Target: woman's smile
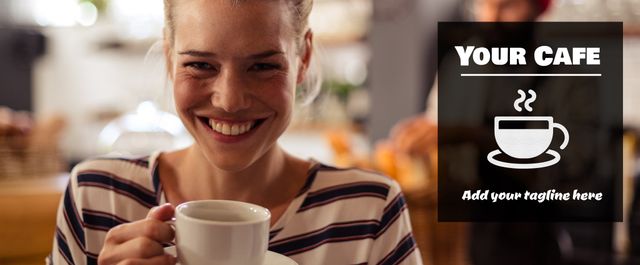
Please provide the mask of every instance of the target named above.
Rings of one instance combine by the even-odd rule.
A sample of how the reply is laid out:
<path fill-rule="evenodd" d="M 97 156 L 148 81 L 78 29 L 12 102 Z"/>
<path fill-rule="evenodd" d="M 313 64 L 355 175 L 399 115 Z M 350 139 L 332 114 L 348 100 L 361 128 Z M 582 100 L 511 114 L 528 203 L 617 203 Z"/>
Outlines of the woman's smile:
<path fill-rule="evenodd" d="M 263 124 L 271 117 L 269 116 L 264 116 L 263 118 L 245 119 L 212 118 L 210 117 L 198 116 L 198 119 L 208 133 L 214 139 L 223 143 L 233 143 L 242 141 L 253 135 L 260 127 Z"/>

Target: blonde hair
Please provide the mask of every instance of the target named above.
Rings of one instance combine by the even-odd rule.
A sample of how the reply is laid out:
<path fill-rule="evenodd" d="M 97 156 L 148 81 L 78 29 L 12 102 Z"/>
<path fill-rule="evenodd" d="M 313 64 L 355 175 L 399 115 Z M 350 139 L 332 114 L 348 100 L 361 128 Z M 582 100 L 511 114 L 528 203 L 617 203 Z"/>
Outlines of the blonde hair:
<path fill-rule="evenodd" d="M 308 29 L 308 20 L 313 4 L 313 0 L 284 0 L 290 4 L 291 12 L 294 16 L 293 25 L 294 32 L 298 40 L 304 39 L 303 38 Z M 173 10 L 175 5 L 175 0 L 164 0 L 165 29 L 165 38 L 168 37 L 172 44 L 173 42 L 175 26 L 174 21 L 174 14 Z M 233 2 L 236 4 L 245 0 L 228 0 Z"/>
<path fill-rule="evenodd" d="M 292 26 L 300 52 L 304 46 L 304 41 L 305 35 L 309 30 L 308 20 L 313 4 L 313 0 L 283 0 L 289 3 L 290 13 L 294 16 L 292 22 Z M 303 105 L 311 103 L 319 93 L 321 85 L 321 75 L 319 65 L 316 60 L 312 59 L 310 67 L 306 72 L 305 78 L 303 82 L 297 89 L 297 96 Z M 173 47 L 175 32 L 174 14 L 175 0 L 164 0 L 164 15 L 165 19 L 164 34 L 165 42 L 168 41 L 169 48 Z M 237 4 L 242 1 L 247 0 L 229 0 Z"/>

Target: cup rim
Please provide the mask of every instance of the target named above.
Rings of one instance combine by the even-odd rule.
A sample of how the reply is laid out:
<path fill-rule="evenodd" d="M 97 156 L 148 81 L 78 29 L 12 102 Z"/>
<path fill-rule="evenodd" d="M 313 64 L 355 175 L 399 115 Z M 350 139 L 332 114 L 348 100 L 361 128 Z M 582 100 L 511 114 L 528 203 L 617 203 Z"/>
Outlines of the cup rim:
<path fill-rule="evenodd" d="M 183 202 L 176 207 L 175 210 L 176 220 L 178 215 L 180 215 L 180 217 L 193 222 L 205 224 L 212 224 L 228 226 L 248 225 L 252 225 L 270 221 L 271 215 L 270 211 L 266 208 L 255 204 L 240 201 L 226 200 L 195 200 L 193 201 Z M 180 211 L 182 209 L 190 205 L 197 204 L 209 204 L 207 203 L 231 204 L 240 205 L 244 207 L 253 208 L 264 211 L 265 215 L 261 215 L 261 217 L 255 220 L 241 221 L 234 222 L 224 221 L 208 220 L 194 217 L 187 215 Z"/>
<path fill-rule="evenodd" d="M 526 116 L 522 115 L 524 116 L 495 116 L 494 119 L 497 120 L 515 120 L 520 121 L 520 120 L 524 121 L 531 120 L 553 120 L 553 116 Z"/>

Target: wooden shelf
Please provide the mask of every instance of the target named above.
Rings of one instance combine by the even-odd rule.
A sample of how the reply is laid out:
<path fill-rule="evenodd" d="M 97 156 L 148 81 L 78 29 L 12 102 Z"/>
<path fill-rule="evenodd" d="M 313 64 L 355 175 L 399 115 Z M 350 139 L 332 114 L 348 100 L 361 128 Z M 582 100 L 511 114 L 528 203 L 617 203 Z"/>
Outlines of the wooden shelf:
<path fill-rule="evenodd" d="M 3 212 L 0 224 L 0 264 L 43 264 L 45 258 L 51 250 L 55 228 L 57 210 L 59 202 L 67 183 L 69 177 L 65 174 L 56 176 L 44 177 L 35 179 L 13 180 L 0 180 L 0 208 Z"/>

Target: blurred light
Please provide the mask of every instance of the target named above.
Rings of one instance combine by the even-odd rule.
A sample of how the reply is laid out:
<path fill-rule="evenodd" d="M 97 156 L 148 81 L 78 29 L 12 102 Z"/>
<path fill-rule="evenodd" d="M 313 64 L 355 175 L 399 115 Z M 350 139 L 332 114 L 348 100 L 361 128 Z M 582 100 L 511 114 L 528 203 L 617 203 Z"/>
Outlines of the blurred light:
<path fill-rule="evenodd" d="M 137 107 L 135 112 L 126 114 L 119 117 L 108 123 L 99 134 L 98 143 L 102 151 L 125 151 L 129 153 L 150 152 L 157 149 L 174 148 L 183 148 L 193 143 L 192 139 L 177 116 L 160 110 L 152 101 L 142 101 Z"/>
<path fill-rule="evenodd" d="M 154 119 L 157 119 L 156 115 L 157 111 L 156 107 L 155 106 L 152 102 L 148 101 L 142 101 L 137 107 L 136 111 L 137 113 L 143 120 L 148 121 L 152 123 L 155 123 Z"/>
<path fill-rule="evenodd" d="M 110 146 L 114 143 L 115 143 L 121 133 L 121 129 L 119 128 L 118 124 L 114 123 L 110 123 L 100 132 L 99 137 L 99 142 L 104 145 L 106 146 Z"/>
<path fill-rule="evenodd" d="M 77 0 L 41 0 L 33 2 L 33 6 L 34 10 L 33 15 L 36 22 L 41 26 L 49 26 L 66 27 L 75 25 L 75 15 L 77 8 Z"/>
<path fill-rule="evenodd" d="M 355 59 L 344 62 L 346 63 L 344 70 L 344 79 L 351 84 L 357 86 L 361 85 L 365 82 L 367 75 L 367 68 L 364 62 L 360 60 Z"/>
<path fill-rule="evenodd" d="M 315 37 L 322 41 L 334 41 L 338 42 L 348 40 L 358 39 L 365 35 L 368 29 L 371 15 L 372 15 L 373 5 L 371 0 L 359 0 L 337 1 L 332 0 L 330 1 L 314 1 L 313 12 L 311 12 L 309 19 L 309 25 L 313 29 Z"/>
<path fill-rule="evenodd" d="M 125 34 L 137 39 L 161 37 L 164 18 L 164 10 L 163 1 L 155 0 L 137 0 L 133 1 L 127 0 L 111 0 L 109 7 L 112 17 L 117 24 L 120 24 Z"/>
<path fill-rule="evenodd" d="M 127 29 L 127 33 L 132 36 L 136 38 L 141 39 L 152 37 L 156 31 L 152 22 L 147 20 L 139 19 L 135 20 L 134 20 L 128 25 Z"/>
<path fill-rule="evenodd" d="M 67 27 L 74 26 L 78 24 L 84 26 L 91 26 L 97 21 L 98 15 L 98 11 L 95 5 L 89 2 L 78 3 L 78 0 L 32 0 L 28 3 L 32 6 L 32 12 L 33 18 L 38 25 L 45 27 L 49 26 L 54 27 Z"/>
<path fill-rule="evenodd" d="M 98 16 L 98 11 L 96 7 L 93 3 L 88 2 L 84 2 L 82 3 L 81 3 L 77 6 L 76 21 L 79 24 L 86 27 L 91 26 L 96 23 Z"/>
<path fill-rule="evenodd" d="M 166 131 L 173 135 L 179 135 L 185 132 L 185 130 L 186 130 L 181 121 L 178 117 L 172 114 L 168 113 L 163 113 L 161 117 L 159 122 L 160 124 L 159 126 Z"/>

